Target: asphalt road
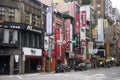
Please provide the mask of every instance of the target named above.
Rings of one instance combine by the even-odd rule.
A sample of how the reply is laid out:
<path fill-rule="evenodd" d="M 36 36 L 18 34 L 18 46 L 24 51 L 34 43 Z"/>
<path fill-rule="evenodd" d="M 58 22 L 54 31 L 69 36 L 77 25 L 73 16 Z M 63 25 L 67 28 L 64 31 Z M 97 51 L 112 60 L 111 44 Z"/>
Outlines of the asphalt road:
<path fill-rule="evenodd" d="M 37 73 L 33 74 L 17 75 L 1 76 L 0 75 L 0 80 L 120 80 L 120 67 L 112 67 L 110 68 L 106 68 L 94 69 L 90 69 L 86 71 L 80 71 L 74 72 L 74 71 L 62 73 Z"/>

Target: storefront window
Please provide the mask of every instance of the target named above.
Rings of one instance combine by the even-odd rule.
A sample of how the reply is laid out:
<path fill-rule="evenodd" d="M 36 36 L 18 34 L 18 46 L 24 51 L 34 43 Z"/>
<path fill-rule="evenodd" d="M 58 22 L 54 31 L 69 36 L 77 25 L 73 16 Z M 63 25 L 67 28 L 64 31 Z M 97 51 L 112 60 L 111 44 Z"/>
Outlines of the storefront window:
<path fill-rule="evenodd" d="M 18 41 L 18 31 L 14 30 L 9 30 L 9 43 L 12 44 L 16 44 Z"/>

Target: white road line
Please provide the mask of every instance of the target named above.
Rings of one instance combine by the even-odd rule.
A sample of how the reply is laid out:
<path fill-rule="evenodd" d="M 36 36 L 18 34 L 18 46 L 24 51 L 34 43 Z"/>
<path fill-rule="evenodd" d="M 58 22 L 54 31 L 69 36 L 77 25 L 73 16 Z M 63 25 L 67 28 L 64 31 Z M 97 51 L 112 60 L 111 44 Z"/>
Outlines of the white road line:
<path fill-rule="evenodd" d="M 17 78 L 22 79 L 22 77 L 21 76 L 17 76 Z"/>

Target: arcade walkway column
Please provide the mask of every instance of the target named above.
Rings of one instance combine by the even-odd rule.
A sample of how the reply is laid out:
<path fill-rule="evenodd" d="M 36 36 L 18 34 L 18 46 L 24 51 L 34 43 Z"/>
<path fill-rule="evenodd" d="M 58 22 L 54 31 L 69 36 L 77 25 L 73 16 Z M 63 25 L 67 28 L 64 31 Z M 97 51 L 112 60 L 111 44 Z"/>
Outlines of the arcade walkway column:
<path fill-rule="evenodd" d="M 10 55 L 10 75 L 13 75 L 14 68 L 13 70 L 14 66 L 14 55 Z"/>

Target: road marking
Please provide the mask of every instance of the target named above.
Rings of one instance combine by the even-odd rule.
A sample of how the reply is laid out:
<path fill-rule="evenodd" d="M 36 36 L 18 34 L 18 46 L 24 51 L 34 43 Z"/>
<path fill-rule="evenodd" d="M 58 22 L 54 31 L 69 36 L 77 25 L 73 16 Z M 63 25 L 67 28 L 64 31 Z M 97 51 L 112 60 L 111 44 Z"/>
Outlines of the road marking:
<path fill-rule="evenodd" d="M 17 76 L 17 78 L 22 79 L 22 77 L 21 76 Z"/>

